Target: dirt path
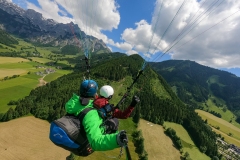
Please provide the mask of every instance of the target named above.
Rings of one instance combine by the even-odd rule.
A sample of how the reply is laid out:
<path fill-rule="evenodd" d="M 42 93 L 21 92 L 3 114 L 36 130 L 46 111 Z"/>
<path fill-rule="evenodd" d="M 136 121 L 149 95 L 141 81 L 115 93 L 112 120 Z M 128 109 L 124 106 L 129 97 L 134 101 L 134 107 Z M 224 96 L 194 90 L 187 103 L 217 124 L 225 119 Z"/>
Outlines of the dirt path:
<path fill-rule="evenodd" d="M 42 86 L 48 84 L 46 83 L 48 82 L 44 81 L 44 77 L 47 75 L 44 75 L 43 77 L 39 79 L 39 84 L 36 86 Z"/>

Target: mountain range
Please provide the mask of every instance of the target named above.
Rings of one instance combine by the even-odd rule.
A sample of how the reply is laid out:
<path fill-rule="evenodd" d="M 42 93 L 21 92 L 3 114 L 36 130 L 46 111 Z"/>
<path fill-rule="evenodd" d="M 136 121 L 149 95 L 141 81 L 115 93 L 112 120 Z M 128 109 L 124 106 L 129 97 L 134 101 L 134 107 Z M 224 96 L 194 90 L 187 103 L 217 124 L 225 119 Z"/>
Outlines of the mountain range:
<path fill-rule="evenodd" d="M 72 23 L 65 24 L 56 22 L 52 19 L 47 19 L 42 16 L 42 14 L 30 9 L 25 10 L 14 4 L 5 0 L 0 0 L 0 28 L 11 34 L 15 35 L 28 41 L 33 42 L 37 45 L 54 46 L 58 46 L 62 47 L 68 45 L 74 45 L 80 48 L 86 48 L 92 51 L 97 52 L 100 50 L 110 53 L 110 50 L 103 41 L 96 38 L 92 36 L 87 35 L 79 28 L 77 24 Z"/>
<path fill-rule="evenodd" d="M 233 74 L 228 72 L 216 69 L 201 65 L 193 61 L 185 60 L 169 60 L 164 62 L 156 63 L 152 63 L 151 66 L 160 74 L 161 74 L 182 101 L 191 106 L 195 108 L 199 108 L 206 107 L 206 102 L 211 99 L 215 104 L 217 106 L 222 109 L 226 108 L 230 110 L 236 114 L 240 117 L 240 78 Z"/>

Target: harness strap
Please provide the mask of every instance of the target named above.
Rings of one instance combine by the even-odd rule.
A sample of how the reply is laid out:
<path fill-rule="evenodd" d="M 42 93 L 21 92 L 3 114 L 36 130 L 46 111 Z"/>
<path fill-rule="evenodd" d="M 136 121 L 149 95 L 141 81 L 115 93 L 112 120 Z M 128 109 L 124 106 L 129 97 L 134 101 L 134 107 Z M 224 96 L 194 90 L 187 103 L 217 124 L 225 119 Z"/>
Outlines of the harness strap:
<path fill-rule="evenodd" d="M 88 112 L 95 109 L 96 108 L 87 108 L 85 109 L 78 114 L 80 115 L 77 116 L 79 119 L 82 125 L 82 123 L 83 119 Z"/>

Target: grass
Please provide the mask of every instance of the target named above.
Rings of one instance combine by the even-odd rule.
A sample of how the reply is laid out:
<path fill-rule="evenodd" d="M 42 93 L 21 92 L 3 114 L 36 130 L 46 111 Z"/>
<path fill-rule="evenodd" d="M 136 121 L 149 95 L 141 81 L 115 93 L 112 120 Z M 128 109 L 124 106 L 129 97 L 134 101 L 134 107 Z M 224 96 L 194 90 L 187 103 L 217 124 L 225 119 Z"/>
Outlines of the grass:
<path fill-rule="evenodd" d="M 200 152 L 198 148 L 195 145 L 188 133 L 183 127 L 184 126 L 175 123 L 169 122 L 164 122 L 164 124 L 166 127 L 167 128 L 173 128 L 176 132 L 177 136 L 179 136 L 183 145 L 183 153 L 188 152 L 190 154 L 190 158 L 198 160 L 211 160 L 209 159 L 211 158 L 206 155 Z"/>
<path fill-rule="evenodd" d="M 17 78 L 1 82 L 0 83 L 0 97 L 2 97 L 0 100 L 0 113 L 4 113 L 11 107 L 6 104 L 11 100 L 17 100 L 23 98 L 27 95 L 29 95 L 30 91 L 37 86 L 38 82 L 39 83 L 37 79 L 33 79 L 25 77 L 19 77 Z"/>
<path fill-rule="evenodd" d="M 52 73 L 45 76 L 44 79 L 46 82 L 49 82 L 54 80 L 62 76 L 64 74 L 62 74 L 55 72 L 56 73 Z"/>
<path fill-rule="evenodd" d="M 34 65 L 38 65 L 38 63 L 34 62 L 25 62 L 21 63 L 8 63 L 0 64 L 0 68 L 3 69 L 3 68 L 10 69 L 35 69 Z"/>
<path fill-rule="evenodd" d="M 164 130 L 162 126 L 154 124 L 151 123 L 145 120 L 141 119 L 140 121 L 139 128 L 140 130 L 141 128 L 144 139 L 144 147 L 148 154 L 148 159 L 151 160 L 157 160 L 161 159 L 162 160 L 170 160 L 177 159 L 179 160 L 181 155 L 179 151 L 174 147 L 172 141 L 169 137 L 164 134 Z"/>
<path fill-rule="evenodd" d="M 20 75 L 25 74 L 29 71 L 21 69 L 20 69 L 0 69 L 0 79 L 1 79 L 7 76 L 10 77 L 14 75 Z"/>
<path fill-rule="evenodd" d="M 0 57 L 0 64 L 9 63 L 13 63 L 24 62 L 28 62 L 29 60 L 22 58 L 7 57 Z"/>
<path fill-rule="evenodd" d="M 164 86 L 160 84 L 159 80 L 155 79 L 156 80 L 151 80 L 151 83 L 150 81 L 152 88 L 153 92 L 157 95 L 161 97 L 164 97 L 164 99 L 168 98 L 172 99 L 171 98 L 167 92 L 166 92 L 164 87 L 162 87 Z"/>
<path fill-rule="evenodd" d="M 41 63 L 44 63 L 51 62 L 53 61 L 46 58 L 32 57 L 28 57 L 30 58 L 34 61 Z"/>
<path fill-rule="evenodd" d="M 6 122 L 0 123 L 0 142 L 1 140 L 0 149 L 0 156 L 2 160 L 14 160 L 18 159 L 33 160 L 37 159 L 54 160 L 66 160 L 66 158 L 70 153 L 63 149 L 54 145 L 49 139 L 49 130 L 50 124 L 46 121 L 35 118 L 31 116 L 20 118 Z"/>
<path fill-rule="evenodd" d="M 234 139 L 236 138 L 231 137 L 225 133 L 220 131 L 221 130 L 218 130 L 212 127 L 212 130 L 218 134 L 221 134 L 222 137 L 224 137 L 224 141 L 225 141 L 230 144 L 234 144 L 239 147 L 240 147 L 240 140 Z"/>
<path fill-rule="evenodd" d="M 200 110 L 195 110 L 202 118 L 203 120 L 207 119 L 208 120 L 208 124 L 215 127 L 217 126 L 220 127 L 220 131 L 226 134 L 232 133 L 233 135 L 232 137 L 238 140 L 240 140 L 240 128 L 238 128 L 232 124 L 226 121 L 211 114 L 207 112 Z"/>

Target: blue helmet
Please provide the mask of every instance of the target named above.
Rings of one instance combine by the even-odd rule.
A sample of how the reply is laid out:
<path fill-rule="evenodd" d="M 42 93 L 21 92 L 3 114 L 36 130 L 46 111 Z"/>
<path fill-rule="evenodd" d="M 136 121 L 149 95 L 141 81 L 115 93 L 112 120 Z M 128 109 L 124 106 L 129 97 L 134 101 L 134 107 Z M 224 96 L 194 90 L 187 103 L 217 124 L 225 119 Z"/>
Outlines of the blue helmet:
<path fill-rule="evenodd" d="M 89 97 L 95 97 L 93 96 L 97 93 L 98 87 L 97 83 L 93 80 L 85 80 L 81 83 L 80 88 L 80 96 Z"/>

